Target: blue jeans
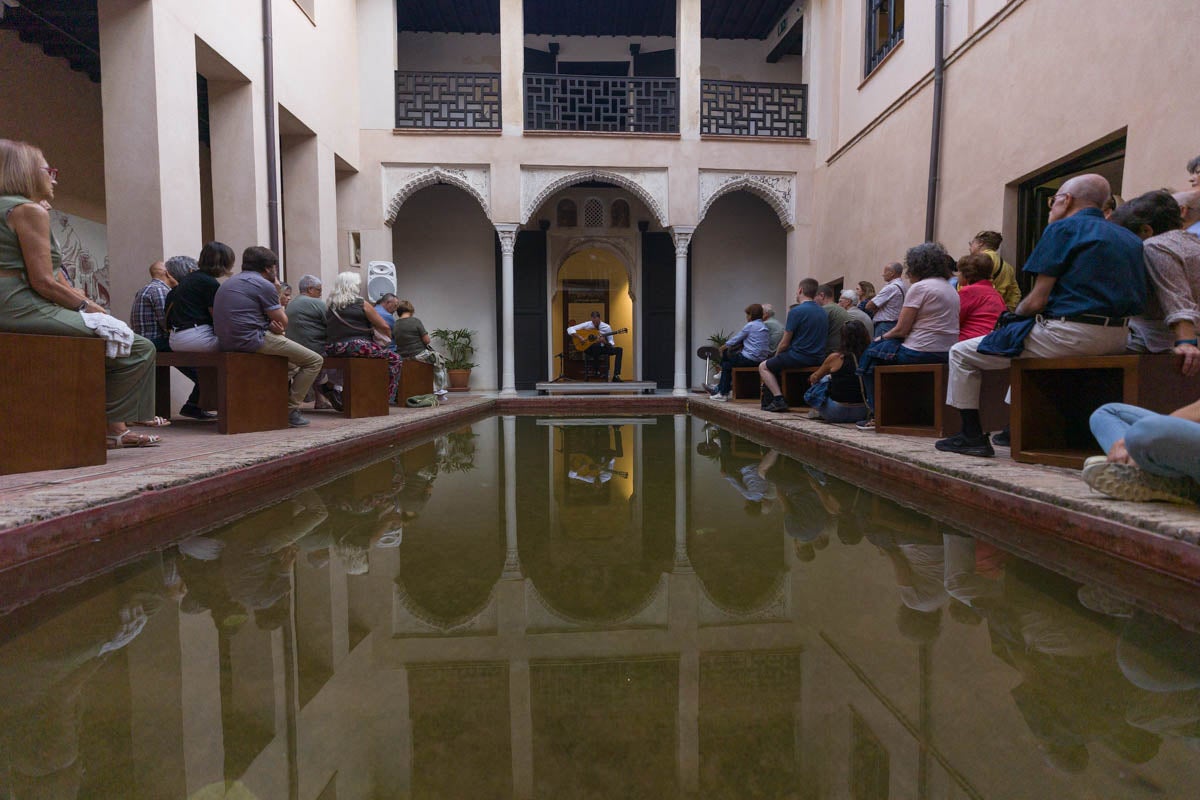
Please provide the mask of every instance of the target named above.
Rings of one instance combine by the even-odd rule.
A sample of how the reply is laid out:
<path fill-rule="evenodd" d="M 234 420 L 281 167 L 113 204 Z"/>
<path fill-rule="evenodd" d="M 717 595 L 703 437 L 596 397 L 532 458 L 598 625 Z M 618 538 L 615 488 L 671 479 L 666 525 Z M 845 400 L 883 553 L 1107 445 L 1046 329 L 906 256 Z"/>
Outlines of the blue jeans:
<path fill-rule="evenodd" d="M 739 352 L 724 355 L 721 361 L 721 373 L 717 390 L 719 394 L 727 394 L 731 392 L 734 368 L 745 367 L 757 368 L 759 360 L 746 358 Z"/>
<path fill-rule="evenodd" d="M 1123 438 L 1130 456 L 1138 466 L 1147 472 L 1166 477 L 1188 477 L 1200 482 L 1200 423 L 1156 413 L 1135 406 L 1119 403 L 1109 403 L 1096 410 L 1090 418 L 1090 427 L 1098 443 L 1107 453 L 1117 441 Z"/>
<path fill-rule="evenodd" d="M 898 324 L 898 320 L 893 320 L 889 321 L 875 321 L 873 325 L 874 331 L 873 329 L 874 337 L 881 336 L 892 329 Z"/>
<path fill-rule="evenodd" d="M 875 407 L 874 388 L 874 370 L 876 365 L 884 366 L 910 364 L 943 363 L 948 363 L 948 352 L 925 352 L 912 350 L 902 346 L 898 348 L 895 360 L 877 360 L 874 356 L 873 352 L 875 344 L 865 350 L 859 361 L 859 373 L 862 377 L 864 394 L 867 405 L 873 413 Z"/>
<path fill-rule="evenodd" d="M 856 422 L 867 418 L 869 412 L 867 406 L 863 404 L 845 404 L 827 399 L 823 403 L 813 409 L 819 412 L 824 420 L 834 423 L 843 423 Z"/>

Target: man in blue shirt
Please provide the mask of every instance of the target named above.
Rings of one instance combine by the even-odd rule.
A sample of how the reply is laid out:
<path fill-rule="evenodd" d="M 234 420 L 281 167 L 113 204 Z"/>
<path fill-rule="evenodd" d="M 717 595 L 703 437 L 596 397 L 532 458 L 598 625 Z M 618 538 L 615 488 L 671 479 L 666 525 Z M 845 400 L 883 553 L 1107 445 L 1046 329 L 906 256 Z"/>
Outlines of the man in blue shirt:
<path fill-rule="evenodd" d="M 829 319 L 823 308 L 814 301 L 819 285 L 815 279 L 807 278 L 800 282 L 796 298 L 798 304 L 789 310 L 785 326 L 785 331 L 774 356 L 760 363 L 758 368 L 764 386 L 763 409 L 775 412 L 784 412 L 789 409 L 780 389 L 779 376 L 783 369 L 816 366 L 825 358 Z"/>
<path fill-rule="evenodd" d="M 1068 179 L 1050 200 L 1050 222 L 1023 269 L 1037 277 L 1031 291 L 1016 308 L 1017 317 L 1038 317 L 1024 341 L 1020 356 L 1041 358 L 1119 354 L 1125 350 L 1129 317 L 1140 314 L 1148 296 L 1141 240 L 1134 234 L 1105 220 L 1100 208 L 1111 193 L 1108 181 L 1098 174 L 1087 174 Z M 937 450 L 977 456 L 995 455 L 987 433 L 983 431 L 978 411 L 982 371 L 1008 368 L 1012 359 L 978 352 L 983 336 L 957 343 L 950 351 L 947 403 L 959 409 L 962 419 L 961 434 L 937 441 Z"/>

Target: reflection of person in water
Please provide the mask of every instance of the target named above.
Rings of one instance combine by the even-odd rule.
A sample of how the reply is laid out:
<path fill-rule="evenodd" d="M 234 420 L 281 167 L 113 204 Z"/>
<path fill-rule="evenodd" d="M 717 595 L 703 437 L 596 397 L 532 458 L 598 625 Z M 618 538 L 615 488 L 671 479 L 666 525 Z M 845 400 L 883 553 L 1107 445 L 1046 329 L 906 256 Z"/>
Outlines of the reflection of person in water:
<path fill-rule="evenodd" d="M 802 561 L 814 561 L 816 550 L 827 548 L 831 534 L 836 528 L 836 517 L 830 513 L 816 488 L 818 484 L 804 466 L 789 458 L 772 460 L 769 475 L 776 488 L 784 517 L 784 531 L 791 540 L 797 557 Z"/>
<path fill-rule="evenodd" d="M 575 426 L 563 428 L 565 455 L 568 479 L 593 486 L 598 488 L 608 483 L 617 475 L 616 460 L 623 456 L 623 435 L 622 426 L 616 425 L 607 426 Z"/>
<path fill-rule="evenodd" d="M 912 641 L 925 644 L 934 641 L 940 633 L 942 608 L 949 598 L 944 585 L 944 548 L 934 520 L 878 496 L 874 501 L 865 536 L 890 560 L 902 603 L 897 612 L 897 623 L 901 633 Z"/>

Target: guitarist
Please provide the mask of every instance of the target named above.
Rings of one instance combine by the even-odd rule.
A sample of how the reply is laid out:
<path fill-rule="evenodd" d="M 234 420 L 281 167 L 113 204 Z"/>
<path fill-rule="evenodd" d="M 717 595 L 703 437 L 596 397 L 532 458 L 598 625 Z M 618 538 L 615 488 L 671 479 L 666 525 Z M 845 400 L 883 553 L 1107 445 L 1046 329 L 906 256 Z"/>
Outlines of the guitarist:
<path fill-rule="evenodd" d="M 607 366 L 607 357 L 615 354 L 615 361 L 612 382 L 622 382 L 620 377 L 623 354 L 623 348 L 614 346 L 613 329 L 608 323 L 603 322 L 599 311 L 592 311 L 589 321 L 567 328 L 567 333 L 577 339 L 585 339 L 589 334 L 597 335 L 596 341 L 584 351 L 585 358 L 592 361 L 604 361 Z"/>

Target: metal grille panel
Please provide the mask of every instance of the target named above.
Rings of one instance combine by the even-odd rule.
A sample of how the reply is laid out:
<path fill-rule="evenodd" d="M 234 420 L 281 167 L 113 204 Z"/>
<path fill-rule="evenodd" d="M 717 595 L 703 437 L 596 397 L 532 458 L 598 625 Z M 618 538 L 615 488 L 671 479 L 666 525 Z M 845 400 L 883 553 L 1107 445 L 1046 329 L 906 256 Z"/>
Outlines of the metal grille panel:
<path fill-rule="evenodd" d="M 676 133 L 679 129 L 679 109 L 678 82 L 677 78 L 643 78 L 525 74 L 525 129 L 530 130 Z"/>
<path fill-rule="evenodd" d="M 395 71 L 396 128 L 459 129 L 495 130 L 501 127 L 500 73 L 452 73 Z"/>
<path fill-rule="evenodd" d="M 703 80 L 701 90 L 701 134 L 764 137 L 792 137 L 803 138 L 807 136 L 807 84 L 753 83 L 710 80 Z"/>

